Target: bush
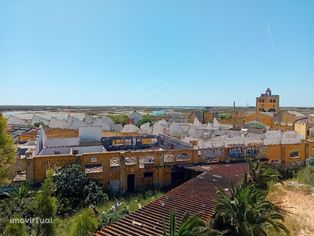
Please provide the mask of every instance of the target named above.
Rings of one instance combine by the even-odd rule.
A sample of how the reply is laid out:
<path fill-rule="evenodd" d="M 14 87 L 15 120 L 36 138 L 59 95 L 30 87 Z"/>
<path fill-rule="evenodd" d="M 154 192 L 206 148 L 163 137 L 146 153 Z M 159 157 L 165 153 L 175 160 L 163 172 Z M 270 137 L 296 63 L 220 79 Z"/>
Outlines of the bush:
<path fill-rule="evenodd" d="M 286 165 L 280 164 L 281 165 L 275 164 L 270 164 L 271 167 L 275 169 L 279 172 L 281 176 L 281 180 L 285 180 L 290 179 L 295 177 L 297 172 L 304 167 L 303 166 L 302 164 Z"/>
<path fill-rule="evenodd" d="M 145 114 L 142 119 L 143 120 L 141 120 L 136 124 L 139 128 L 142 124 L 148 123 L 152 124 L 155 119 L 155 118 L 154 116 L 149 114 Z"/>
<path fill-rule="evenodd" d="M 14 216 L 16 216 L 24 218 L 30 218 L 34 217 L 34 201 L 32 192 L 31 192 L 28 184 L 23 184 L 18 188 L 14 187 L 10 198 L 0 200 L 0 236 L 3 232 L 7 222 L 12 218 L 17 218 Z M 30 232 L 32 225 L 31 223 L 26 223 L 26 227 Z"/>
<path fill-rule="evenodd" d="M 124 125 L 128 123 L 128 116 L 123 114 L 118 114 L 120 115 L 113 115 L 109 117 L 113 120 L 113 121 L 115 124 L 119 124 Z"/>
<path fill-rule="evenodd" d="M 304 168 L 297 172 L 297 180 L 301 183 L 307 184 L 313 187 L 314 187 L 314 166 L 308 166 Z"/>
<path fill-rule="evenodd" d="M 77 164 L 72 164 L 60 169 L 54 177 L 54 182 L 56 186 L 56 195 L 59 201 L 58 212 L 59 215 L 64 216 L 74 213 L 77 209 L 91 205 L 96 205 L 108 199 L 107 195 L 103 192 L 101 187 L 97 185 L 97 183 L 82 172 L 81 167 Z"/>
<path fill-rule="evenodd" d="M 120 205 L 116 204 L 112 209 L 107 212 L 104 212 L 102 215 L 102 227 L 104 227 L 115 222 L 119 220 L 125 216 L 129 214 L 129 210 L 125 207 L 121 207 Z"/>
<path fill-rule="evenodd" d="M 27 234 L 26 225 L 23 223 L 18 223 L 12 222 L 14 223 L 8 222 L 10 223 L 7 223 L 5 228 L 4 231 L 4 235 L 9 236 L 26 236 Z M 19 217 L 13 217 L 16 219 L 22 219 Z"/>
<path fill-rule="evenodd" d="M 99 225 L 99 222 L 97 218 L 94 214 L 92 210 L 93 209 L 85 209 L 82 214 L 78 216 L 72 229 L 72 235 L 77 236 L 83 236 L 90 235 L 96 231 Z"/>
<path fill-rule="evenodd" d="M 40 235 L 47 236 L 55 235 L 55 230 L 53 222 L 45 222 L 45 220 L 49 219 L 53 220 L 55 218 L 57 206 L 57 199 L 51 196 L 55 193 L 55 187 L 53 183 L 52 176 L 53 172 L 49 172 L 49 174 L 39 192 L 36 194 L 35 199 L 35 207 L 36 217 L 40 217 L 40 222 L 37 224 L 36 235 Z"/>

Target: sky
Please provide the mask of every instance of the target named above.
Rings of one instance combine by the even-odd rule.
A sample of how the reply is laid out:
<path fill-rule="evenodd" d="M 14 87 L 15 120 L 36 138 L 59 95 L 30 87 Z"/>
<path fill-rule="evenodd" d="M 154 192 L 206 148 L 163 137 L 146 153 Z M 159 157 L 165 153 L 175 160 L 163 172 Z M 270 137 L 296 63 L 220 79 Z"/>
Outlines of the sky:
<path fill-rule="evenodd" d="M 281 106 L 314 106 L 314 0 L 308 0 L 145 0 L 1 0 L 0 5 L 0 105 L 92 105 L 195 106 L 232 106 L 234 101 L 240 106 L 255 106 L 255 98 L 270 87 L 275 95 L 280 94 Z"/>

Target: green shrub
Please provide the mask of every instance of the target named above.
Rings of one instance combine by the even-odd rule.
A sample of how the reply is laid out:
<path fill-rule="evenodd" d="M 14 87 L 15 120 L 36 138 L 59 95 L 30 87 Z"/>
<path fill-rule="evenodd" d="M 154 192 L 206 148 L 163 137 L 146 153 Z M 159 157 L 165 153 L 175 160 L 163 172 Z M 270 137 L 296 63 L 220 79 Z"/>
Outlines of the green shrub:
<path fill-rule="evenodd" d="M 35 212 L 34 211 L 34 201 L 33 194 L 28 184 L 24 183 L 19 188 L 15 187 L 14 186 L 13 191 L 10 195 L 10 198 L 0 200 L 0 234 L 1 236 L 3 232 L 6 224 L 10 219 L 17 215 L 18 216 L 24 218 L 30 218 L 34 217 Z M 29 223 L 25 223 L 28 230 L 30 230 L 33 224 Z"/>
<path fill-rule="evenodd" d="M 314 166 L 308 166 L 304 168 L 297 172 L 297 180 L 301 183 L 307 184 L 313 187 L 314 187 Z"/>
<path fill-rule="evenodd" d="M 112 209 L 107 212 L 105 212 L 103 213 L 101 219 L 102 217 L 102 227 L 104 227 L 115 222 L 119 220 L 125 216 L 129 214 L 129 210 L 125 207 L 122 207 L 118 205 L 115 205 Z"/>
<path fill-rule="evenodd" d="M 148 123 L 152 124 L 154 122 L 155 118 L 154 116 L 149 114 L 145 114 L 142 119 L 143 120 L 141 120 L 136 124 L 139 128 L 142 124 Z"/>
<path fill-rule="evenodd" d="M 26 236 L 27 234 L 26 225 L 24 223 L 18 222 L 20 223 L 12 222 L 8 222 L 5 227 L 4 231 L 4 235 L 7 236 Z M 15 217 L 15 219 L 22 219 L 19 217 Z"/>
<path fill-rule="evenodd" d="M 72 164 L 60 169 L 54 177 L 54 182 L 56 186 L 56 194 L 59 202 L 58 211 L 58 215 L 65 216 L 71 214 L 75 212 L 79 209 L 83 207 L 87 207 L 90 205 L 96 205 L 108 199 L 107 195 L 103 192 L 101 187 L 97 185 L 97 183 L 82 172 L 81 167 L 77 164 Z"/>
<path fill-rule="evenodd" d="M 128 116 L 124 114 L 121 114 L 117 115 L 111 115 L 110 117 L 113 121 L 115 124 L 119 124 L 124 125 L 128 123 Z"/>
<path fill-rule="evenodd" d="M 83 236 L 90 235 L 96 231 L 99 225 L 99 221 L 92 211 L 92 209 L 87 209 L 83 211 L 83 213 L 78 216 L 72 229 L 72 235 L 75 236 Z"/>
<path fill-rule="evenodd" d="M 53 183 L 52 176 L 53 172 L 49 172 L 49 174 L 39 192 L 36 194 L 35 199 L 35 209 L 36 217 L 40 217 L 40 222 L 38 222 L 36 230 L 36 235 L 50 236 L 55 235 L 55 231 L 54 224 L 53 222 L 45 222 L 45 220 L 52 220 L 54 219 L 56 215 L 57 205 L 57 200 L 56 198 L 51 195 L 53 195 L 55 191 L 55 187 Z"/>

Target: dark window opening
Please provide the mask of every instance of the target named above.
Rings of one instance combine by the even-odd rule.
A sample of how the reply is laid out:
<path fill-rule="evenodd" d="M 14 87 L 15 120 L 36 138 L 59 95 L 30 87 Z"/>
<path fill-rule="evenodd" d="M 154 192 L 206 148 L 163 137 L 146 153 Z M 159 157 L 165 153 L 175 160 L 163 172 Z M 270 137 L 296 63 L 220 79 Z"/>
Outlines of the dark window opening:
<path fill-rule="evenodd" d="M 299 158 L 300 156 L 300 152 L 298 151 L 294 151 L 290 153 L 290 157 L 293 158 Z"/>
<path fill-rule="evenodd" d="M 135 192 L 135 174 L 130 174 L 128 175 L 127 176 L 127 191 L 128 193 L 132 193 Z"/>
<path fill-rule="evenodd" d="M 144 177 L 153 177 L 153 172 L 146 172 L 145 174 L 144 172 Z"/>

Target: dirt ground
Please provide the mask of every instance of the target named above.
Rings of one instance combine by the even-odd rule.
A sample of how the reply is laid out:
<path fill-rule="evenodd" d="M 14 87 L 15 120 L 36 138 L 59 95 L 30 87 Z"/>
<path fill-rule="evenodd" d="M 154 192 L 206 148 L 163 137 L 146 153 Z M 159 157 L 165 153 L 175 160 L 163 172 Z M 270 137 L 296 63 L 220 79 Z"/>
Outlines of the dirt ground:
<path fill-rule="evenodd" d="M 279 205 L 287 211 L 285 218 L 285 224 L 291 232 L 293 236 L 314 236 L 314 196 L 310 193 L 303 191 L 293 187 L 288 187 L 286 183 L 284 185 L 276 186 L 274 191 L 270 195 L 271 200 L 275 203 Z"/>

